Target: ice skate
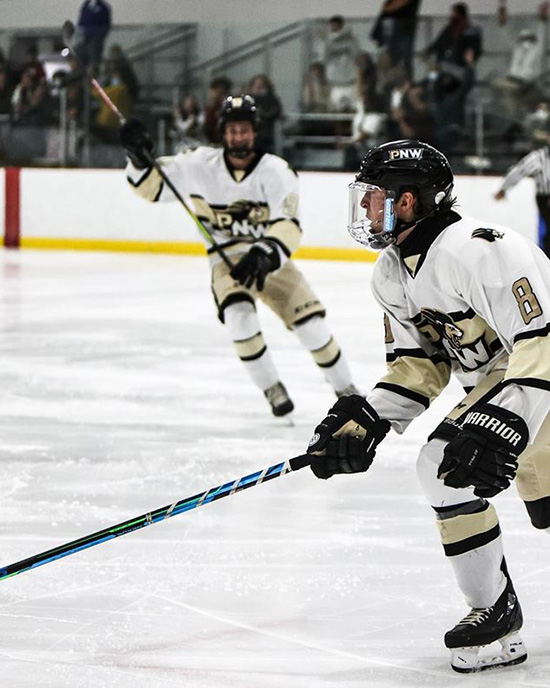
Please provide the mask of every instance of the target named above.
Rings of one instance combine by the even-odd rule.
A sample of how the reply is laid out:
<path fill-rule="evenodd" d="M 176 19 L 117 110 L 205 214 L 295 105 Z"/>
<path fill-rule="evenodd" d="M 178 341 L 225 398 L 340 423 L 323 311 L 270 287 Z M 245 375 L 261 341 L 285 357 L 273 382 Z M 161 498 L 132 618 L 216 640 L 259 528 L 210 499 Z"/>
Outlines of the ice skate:
<path fill-rule="evenodd" d="M 268 401 L 271 407 L 273 415 L 277 417 L 287 416 L 289 414 L 293 411 L 294 405 L 288 394 L 286 389 L 281 382 L 278 382 L 273 385 L 264 391 L 264 395 Z"/>
<path fill-rule="evenodd" d="M 522 628 L 523 619 L 520 605 L 510 579 L 505 590 L 493 606 L 485 608 L 475 608 L 452 629 L 445 634 L 445 646 L 451 650 L 451 665 L 454 670 L 461 673 L 471 673 L 493 668 L 519 664 L 527 660 L 527 651 L 518 632 Z M 496 641 L 501 644 L 501 652 L 492 655 L 480 656 L 480 649 Z"/>

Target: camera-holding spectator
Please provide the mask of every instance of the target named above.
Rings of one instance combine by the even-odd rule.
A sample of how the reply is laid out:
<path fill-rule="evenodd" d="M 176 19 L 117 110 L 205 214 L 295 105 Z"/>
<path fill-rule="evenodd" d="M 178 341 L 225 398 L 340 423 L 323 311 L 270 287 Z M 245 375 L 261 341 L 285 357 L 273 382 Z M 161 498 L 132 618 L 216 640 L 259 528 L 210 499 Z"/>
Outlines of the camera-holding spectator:
<path fill-rule="evenodd" d="M 413 65 L 413 50 L 417 21 L 417 16 L 421 0 L 385 0 L 378 16 L 370 37 L 378 44 L 382 51 L 379 57 L 379 66 L 382 71 L 399 65 L 406 71 L 408 78 L 412 77 Z"/>
<path fill-rule="evenodd" d="M 84 0 L 81 6 L 77 25 L 78 33 L 78 41 L 76 47 L 77 52 L 82 62 L 94 72 L 98 71 L 102 58 L 105 40 L 111 28 L 111 6 L 104 0 Z"/>
<path fill-rule="evenodd" d="M 204 116 L 197 98 L 192 94 L 188 94 L 183 99 L 182 103 L 176 102 L 173 107 L 173 134 L 175 145 L 175 153 L 194 149 L 206 143 L 206 137 L 204 133 Z"/>
<path fill-rule="evenodd" d="M 44 67 L 38 56 L 38 51 L 36 45 L 33 44 L 28 47 L 25 53 L 26 58 L 21 67 L 20 73 L 22 77 L 24 72 L 29 72 L 36 83 L 43 81 L 44 83 L 46 80 L 46 76 Z"/>
<path fill-rule="evenodd" d="M 330 30 L 324 46 L 324 61 L 327 79 L 330 87 L 330 109 L 337 112 L 354 112 L 356 108 L 356 60 L 360 51 L 358 42 L 351 29 L 346 27 L 344 18 L 338 14 L 329 19 Z"/>
<path fill-rule="evenodd" d="M 542 96 L 541 91 L 537 85 L 537 79 L 543 74 L 544 44 L 548 16 L 549 2 L 544 2 L 540 4 L 538 12 L 538 21 L 533 21 L 530 26 L 523 29 L 514 37 L 509 30 L 508 23 L 508 14 L 505 1 L 501 0 L 498 10 L 498 21 L 506 44 L 513 46 L 510 64 L 506 76 L 495 80 L 493 85 L 501 99 L 501 105 L 509 116 L 515 119 L 520 119 L 525 112 L 532 108 Z"/>
<path fill-rule="evenodd" d="M 11 100 L 13 124 L 32 126 L 44 126 L 50 124 L 52 117 L 50 109 L 49 95 L 45 79 L 41 78 L 36 70 L 30 67 L 23 71 L 20 81 L 14 89 Z"/>
<path fill-rule="evenodd" d="M 282 106 L 271 81 L 265 74 L 257 74 L 250 81 L 249 87 L 247 92 L 253 97 L 259 110 L 261 127 L 257 135 L 256 141 L 256 145 L 260 150 L 270 153 L 275 153 L 275 127 L 276 121 L 280 119 L 282 115 Z"/>
<path fill-rule="evenodd" d="M 218 144 L 222 144 L 223 138 L 218 123 L 223 102 L 230 94 L 233 86 L 232 81 L 227 77 L 221 76 L 212 79 L 209 85 L 208 98 L 204 111 L 204 132 L 209 143 Z"/>

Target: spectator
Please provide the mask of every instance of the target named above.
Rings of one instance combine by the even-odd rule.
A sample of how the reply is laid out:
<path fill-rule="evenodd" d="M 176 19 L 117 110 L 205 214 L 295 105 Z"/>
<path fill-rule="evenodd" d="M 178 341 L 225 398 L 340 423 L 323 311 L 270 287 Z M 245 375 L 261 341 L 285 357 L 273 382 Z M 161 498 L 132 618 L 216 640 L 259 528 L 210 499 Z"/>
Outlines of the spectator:
<path fill-rule="evenodd" d="M 373 59 L 369 53 L 365 52 L 360 52 L 357 58 L 357 91 L 358 101 L 360 105 L 365 105 L 365 98 L 369 104 L 369 108 L 376 107 L 380 104 L 377 92 L 377 68 Z"/>
<path fill-rule="evenodd" d="M 79 39 L 76 49 L 79 57 L 86 66 L 90 67 L 92 71 L 97 72 L 101 62 L 105 40 L 111 28 L 111 6 L 104 0 L 84 0 L 81 6 L 78 22 Z"/>
<path fill-rule="evenodd" d="M 11 90 L 9 86 L 7 71 L 4 66 L 0 66 L 0 116 L 4 117 L 11 114 Z"/>
<path fill-rule="evenodd" d="M 282 107 L 281 102 L 275 91 L 271 80 L 264 74 L 259 74 L 252 77 L 249 85 L 248 92 L 254 99 L 259 110 L 260 116 L 260 128 L 256 140 L 257 148 L 265 152 L 275 153 L 275 125 L 277 120 L 281 118 L 282 114 Z"/>
<path fill-rule="evenodd" d="M 351 112 L 356 110 L 357 99 L 356 90 L 356 62 L 359 51 L 358 42 L 350 29 L 345 27 L 344 17 L 336 15 L 329 19 L 330 31 L 325 44 L 324 57 L 327 78 L 330 88 L 330 104 L 331 110 L 339 112 Z"/>
<path fill-rule="evenodd" d="M 118 131 L 120 126 L 120 122 L 117 115 L 100 99 L 100 106 L 95 119 L 94 126 L 95 133 L 107 143 L 118 142 Z M 129 117 L 132 106 L 132 101 L 129 88 L 123 81 L 122 76 L 117 70 L 113 70 L 110 83 L 106 85 L 104 89 L 110 99 L 125 118 Z"/>
<path fill-rule="evenodd" d="M 39 77 L 38 73 L 30 67 L 23 72 L 20 81 L 15 88 L 11 100 L 13 119 L 14 124 L 33 126 L 44 126 L 50 124 L 52 119 L 49 104 L 50 106 L 47 86 L 45 80 Z"/>
<path fill-rule="evenodd" d="M 191 150 L 205 144 L 206 140 L 204 132 L 204 114 L 201 110 L 200 105 L 196 97 L 192 94 L 188 94 L 184 98 L 182 103 L 174 105 L 173 112 L 173 133 L 175 140 L 175 153 L 187 150 Z"/>
<path fill-rule="evenodd" d="M 421 0 L 385 0 L 376 21 L 371 37 L 379 46 L 382 50 L 379 66 L 382 70 L 400 65 L 406 70 L 408 78 L 412 77 L 413 65 L 413 49 L 417 20 L 417 16 Z"/>
<path fill-rule="evenodd" d="M 504 42 L 508 45 L 513 45 L 511 60 L 506 76 L 495 80 L 493 85 L 501 99 L 503 108 L 510 117 L 517 119 L 536 104 L 542 95 L 536 83 L 543 71 L 544 47 L 545 32 L 548 19 L 548 2 L 543 2 L 539 7 L 538 22 L 530 27 L 522 29 L 514 39 L 508 28 L 508 16 L 506 4 L 501 2 L 498 12 L 498 21 L 504 35 Z"/>
<path fill-rule="evenodd" d="M 482 33 L 481 28 L 471 24 L 467 3 L 459 2 L 452 6 L 450 19 L 436 39 L 425 51 L 425 56 L 434 55 L 436 63 L 434 67 L 438 74 L 438 89 L 449 93 L 461 87 L 463 81 L 469 77 L 469 70 L 474 67 L 482 51 Z"/>
<path fill-rule="evenodd" d="M 123 82 L 128 88 L 132 101 L 135 102 L 138 98 L 140 90 L 140 86 L 134 70 L 130 62 L 124 53 L 120 45 L 114 43 L 110 48 L 108 57 L 106 63 L 106 82 L 111 83 L 113 71 L 119 74 Z"/>
<path fill-rule="evenodd" d="M 46 80 L 46 74 L 42 62 L 39 60 L 37 47 L 33 44 L 28 47 L 25 54 L 26 55 L 26 59 L 21 68 L 20 75 L 22 76 L 25 71 L 30 72 L 35 82 L 44 81 Z"/>
<path fill-rule="evenodd" d="M 392 117 L 395 128 L 395 137 L 401 139 L 412 139 L 421 140 L 431 145 L 438 143 L 436 131 L 436 123 L 432 111 L 428 91 L 425 85 L 421 83 L 412 83 L 406 80 L 401 88 L 401 97 L 392 109 Z"/>
<path fill-rule="evenodd" d="M 329 111 L 330 97 L 330 86 L 327 80 L 325 67 L 322 62 L 312 62 L 309 67 L 304 78 L 302 88 L 302 109 L 308 113 L 325 113 Z"/>
<path fill-rule="evenodd" d="M 232 87 L 232 81 L 224 76 L 214 78 L 209 84 L 208 99 L 204 112 L 204 131 L 208 142 L 216 144 L 222 143 L 222 135 L 219 129 L 218 123 L 222 104 L 226 97 L 230 95 Z"/>
<path fill-rule="evenodd" d="M 356 114 L 352 123 L 352 142 L 344 151 L 344 169 L 352 171 L 357 169 L 362 159 L 370 149 L 382 143 L 387 137 L 387 114 L 381 111 L 378 98 L 374 87 L 364 91 Z"/>
<path fill-rule="evenodd" d="M 430 94 L 432 105 L 432 111 L 434 115 L 437 129 L 438 145 L 447 155 L 451 153 L 458 142 L 465 126 L 467 97 L 474 84 L 475 74 L 474 70 L 475 52 L 473 48 L 468 48 L 464 55 L 464 63 L 461 68 L 460 79 L 455 82 L 451 90 L 445 74 L 439 77 L 436 73 L 435 79 L 429 81 L 428 93 Z"/>

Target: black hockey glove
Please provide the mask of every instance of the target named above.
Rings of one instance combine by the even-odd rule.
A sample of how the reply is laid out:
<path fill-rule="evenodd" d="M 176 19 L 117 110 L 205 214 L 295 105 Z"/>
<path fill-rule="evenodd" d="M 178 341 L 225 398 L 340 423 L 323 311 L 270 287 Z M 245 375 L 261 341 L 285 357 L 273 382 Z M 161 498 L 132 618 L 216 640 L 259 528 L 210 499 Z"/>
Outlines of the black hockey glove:
<path fill-rule="evenodd" d="M 316 428 L 306 453 L 316 455 L 310 466 L 317 478 L 327 479 L 338 473 L 354 473 L 367 471 L 374 458 L 377 445 L 383 440 L 391 427 L 389 421 L 380 419 L 377 413 L 364 397 L 356 394 L 339 398 L 326 417 Z"/>
<path fill-rule="evenodd" d="M 134 166 L 139 169 L 143 169 L 151 166 L 151 161 L 154 155 L 154 144 L 149 132 L 143 124 L 138 119 L 129 119 L 120 129 L 119 135 L 121 143 Z"/>
<path fill-rule="evenodd" d="M 438 469 L 438 478 L 443 479 L 446 485 L 456 488 L 475 486 L 474 494 L 480 497 L 492 497 L 507 488 L 515 477 L 518 466 L 517 458 L 528 444 L 529 432 L 525 420 L 508 410 L 489 403 L 473 407 L 464 420 L 461 431 L 445 446 L 444 457 Z"/>
<path fill-rule="evenodd" d="M 234 267 L 231 271 L 231 276 L 241 284 L 250 289 L 256 282 L 257 290 L 262 291 L 264 287 L 266 276 L 279 268 L 281 264 L 281 260 L 277 243 L 269 239 L 263 239 L 255 242 Z"/>

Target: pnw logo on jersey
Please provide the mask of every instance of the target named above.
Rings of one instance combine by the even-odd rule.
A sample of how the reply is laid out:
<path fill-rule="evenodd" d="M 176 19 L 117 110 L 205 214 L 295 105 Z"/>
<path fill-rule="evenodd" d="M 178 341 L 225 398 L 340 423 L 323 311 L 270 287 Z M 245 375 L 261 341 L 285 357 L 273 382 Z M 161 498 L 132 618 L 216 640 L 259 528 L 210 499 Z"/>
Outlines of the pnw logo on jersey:
<path fill-rule="evenodd" d="M 196 209 L 197 215 L 201 221 L 206 222 L 212 229 L 221 231 L 226 237 L 245 236 L 251 236 L 258 238 L 264 236 L 268 226 L 270 211 L 267 203 L 240 199 L 227 205 L 210 205 L 201 196 L 191 196 Z"/>
<path fill-rule="evenodd" d="M 448 314 L 433 308 L 422 308 L 419 314 L 413 318 L 413 323 L 432 343 L 450 358 L 457 360 L 463 370 L 468 371 L 476 370 L 486 364 L 503 347 L 495 332 L 472 310 L 462 313 Z"/>

